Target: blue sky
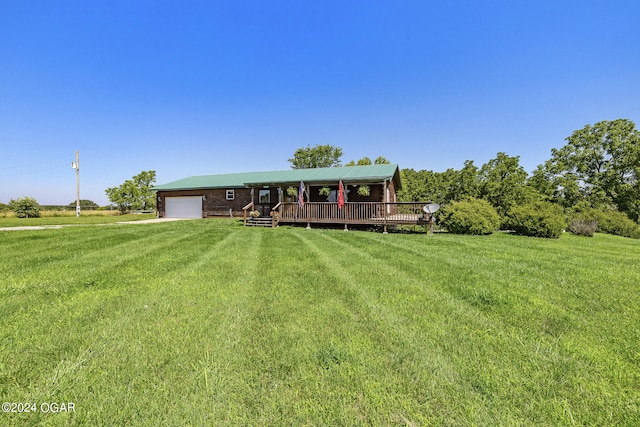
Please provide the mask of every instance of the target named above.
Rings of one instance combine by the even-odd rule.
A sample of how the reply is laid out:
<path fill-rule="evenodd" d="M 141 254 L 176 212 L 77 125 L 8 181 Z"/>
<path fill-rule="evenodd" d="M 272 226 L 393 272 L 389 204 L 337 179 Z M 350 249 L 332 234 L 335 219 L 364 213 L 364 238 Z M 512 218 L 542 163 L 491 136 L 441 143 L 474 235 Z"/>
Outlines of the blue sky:
<path fill-rule="evenodd" d="M 435 170 L 460 169 L 466 159 L 480 166 L 501 152 L 520 157 L 520 163 L 529 173 L 550 157 L 551 148 L 564 146 L 564 139 L 576 130 L 599 121 L 626 118 L 640 124 L 640 2 L 626 1 L 401 1 L 166 1 L 158 0 L 24 1 L 0 0 L 0 203 L 24 196 L 34 197 L 42 204 L 66 204 L 75 200 L 75 174 L 70 162 L 80 150 L 81 198 L 107 205 L 104 189 L 120 184 L 143 170 L 156 170 L 159 184 L 193 175 L 287 169 L 295 148 L 327 143 L 344 149 L 343 162 L 382 155 L 403 168 Z"/>

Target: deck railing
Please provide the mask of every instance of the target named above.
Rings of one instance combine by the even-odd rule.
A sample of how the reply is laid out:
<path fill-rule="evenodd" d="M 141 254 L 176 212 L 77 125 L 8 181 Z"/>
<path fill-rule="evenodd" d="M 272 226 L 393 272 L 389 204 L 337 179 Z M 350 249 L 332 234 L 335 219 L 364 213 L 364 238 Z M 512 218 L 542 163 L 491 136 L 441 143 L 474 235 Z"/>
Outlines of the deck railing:
<path fill-rule="evenodd" d="M 307 202 L 302 207 L 295 203 L 281 203 L 279 207 L 279 222 L 325 223 L 356 224 L 374 224 L 385 225 L 390 224 L 428 224 L 430 216 L 422 210 L 426 202 L 396 202 L 392 203 L 374 202 L 347 202 L 342 208 L 338 208 L 338 204 L 334 202 Z"/>
<path fill-rule="evenodd" d="M 245 227 L 247 223 L 247 220 L 248 212 L 253 210 L 254 208 L 254 204 L 255 203 L 251 202 L 250 203 L 243 207 L 243 219 Z"/>

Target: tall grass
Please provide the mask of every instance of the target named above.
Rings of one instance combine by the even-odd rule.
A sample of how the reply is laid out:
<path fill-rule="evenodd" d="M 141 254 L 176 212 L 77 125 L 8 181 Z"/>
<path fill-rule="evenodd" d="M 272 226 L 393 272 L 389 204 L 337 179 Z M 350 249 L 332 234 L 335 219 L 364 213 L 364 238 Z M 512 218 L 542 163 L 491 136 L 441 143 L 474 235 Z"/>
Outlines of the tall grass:
<path fill-rule="evenodd" d="M 0 423 L 23 425 L 410 425 L 637 425 L 640 419 L 639 241 L 598 234 L 590 239 L 567 235 L 552 241 L 499 234 L 487 237 L 406 235 L 295 228 L 261 229 L 245 228 L 231 220 L 202 220 L 137 226 L 75 227 L 57 230 L 17 231 L 1 234 L 0 289 L 0 396 L 3 401 L 74 402 L 76 413 L 0 414 Z"/>

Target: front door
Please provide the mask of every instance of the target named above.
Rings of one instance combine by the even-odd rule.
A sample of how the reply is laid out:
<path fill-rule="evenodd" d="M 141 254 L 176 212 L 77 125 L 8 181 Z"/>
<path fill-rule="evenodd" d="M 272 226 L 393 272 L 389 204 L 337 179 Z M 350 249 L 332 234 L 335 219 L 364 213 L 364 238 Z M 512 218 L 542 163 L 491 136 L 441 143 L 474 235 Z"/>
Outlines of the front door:
<path fill-rule="evenodd" d="M 271 209 L 271 193 L 270 189 L 260 189 L 258 196 L 258 202 L 256 206 L 256 210 L 260 212 L 261 216 L 269 216 Z"/>

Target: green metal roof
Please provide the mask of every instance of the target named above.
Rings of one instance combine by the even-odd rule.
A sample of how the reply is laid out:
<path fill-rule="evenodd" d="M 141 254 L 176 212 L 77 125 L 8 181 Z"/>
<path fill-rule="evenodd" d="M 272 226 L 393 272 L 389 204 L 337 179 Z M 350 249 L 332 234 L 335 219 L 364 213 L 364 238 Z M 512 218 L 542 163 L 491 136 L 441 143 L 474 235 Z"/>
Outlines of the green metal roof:
<path fill-rule="evenodd" d="M 255 172 L 194 176 L 161 185 L 155 186 L 154 190 L 162 191 L 213 188 L 241 188 L 251 186 L 286 185 L 297 185 L 301 180 L 308 184 L 322 185 L 327 184 L 335 184 L 340 178 L 343 182 L 376 183 L 393 179 L 398 189 L 400 188 L 400 180 L 398 164 L 382 164 L 378 165 L 301 169 L 293 169 L 278 171 Z"/>

